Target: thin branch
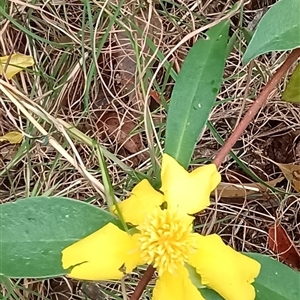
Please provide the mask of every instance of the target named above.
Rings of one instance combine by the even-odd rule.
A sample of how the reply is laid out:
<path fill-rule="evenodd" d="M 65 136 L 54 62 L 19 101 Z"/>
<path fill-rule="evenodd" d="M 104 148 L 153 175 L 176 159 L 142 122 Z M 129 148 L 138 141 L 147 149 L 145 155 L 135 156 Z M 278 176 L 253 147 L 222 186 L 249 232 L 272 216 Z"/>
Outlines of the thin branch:
<path fill-rule="evenodd" d="M 149 265 L 143 276 L 140 281 L 139 281 L 137 286 L 130 299 L 131 300 L 138 300 L 142 294 L 149 281 L 150 281 L 155 271 L 155 267 L 154 269 L 152 265 Z"/>
<path fill-rule="evenodd" d="M 263 89 L 258 97 L 249 109 L 242 120 L 240 122 L 226 142 L 224 144 L 217 155 L 214 160 L 214 164 L 215 164 L 219 167 L 236 142 L 241 136 L 249 124 L 266 101 L 269 95 L 276 87 L 276 86 L 281 80 L 283 76 L 297 59 L 300 55 L 300 48 L 296 48 L 298 49 L 293 50 L 285 61 L 281 66 L 267 83 Z"/>

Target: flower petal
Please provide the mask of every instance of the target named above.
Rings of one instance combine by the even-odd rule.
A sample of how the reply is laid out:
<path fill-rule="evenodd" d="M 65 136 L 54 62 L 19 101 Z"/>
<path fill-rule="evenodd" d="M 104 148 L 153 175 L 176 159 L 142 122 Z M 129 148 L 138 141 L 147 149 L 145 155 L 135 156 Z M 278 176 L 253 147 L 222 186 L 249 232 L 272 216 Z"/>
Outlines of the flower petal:
<path fill-rule="evenodd" d="M 0 74 L 3 74 L 3 70 L 5 70 L 5 72 L 7 79 L 11 79 L 13 76 L 22 71 L 22 69 L 29 67 L 34 65 L 34 62 L 33 57 L 18 53 L 16 53 L 9 56 L 6 56 L 0 57 Z M 6 66 L 7 63 L 7 68 Z"/>
<path fill-rule="evenodd" d="M 129 273 L 136 267 L 140 260 L 140 254 L 134 237 L 121 230 L 112 223 L 109 223 L 102 228 L 81 240 L 66 248 L 62 252 L 62 260 L 63 268 L 66 269 L 73 267 L 68 276 L 73 278 L 85 280 L 100 280 L 119 279 L 123 277 L 124 273 Z"/>
<path fill-rule="evenodd" d="M 145 216 L 152 212 L 156 208 L 162 204 L 164 200 L 164 196 L 159 192 L 154 189 L 146 179 L 144 179 L 133 188 L 131 196 L 118 204 L 120 210 L 125 221 L 130 223 L 134 225 L 140 225 L 144 220 Z M 113 208 L 113 213 L 117 214 L 116 208 Z"/>
<path fill-rule="evenodd" d="M 164 272 L 158 279 L 154 288 L 153 292 L 153 296 L 152 300 L 204 300 L 204 299 L 198 290 L 194 285 L 190 279 L 187 269 L 184 267 L 180 267 L 175 275 L 168 272 Z"/>
<path fill-rule="evenodd" d="M 201 277 L 202 283 L 213 289 L 221 295 L 226 300 L 255 300 L 255 289 L 251 284 L 258 275 L 260 270 L 260 264 L 256 261 L 236 251 L 230 247 L 225 245 L 222 240 L 218 235 L 214 234 L 212 235 L 204 236 L 198 235 L 198 251 L 190 256 L 189 264 L 195 267 L 198 273 Z"/>
<path fill-rule="evenodd" d="M 209 197 L 212 190 L 214 190 L 221 180 L 221 177 L 217 170 L 216 166 L 213 164 L 202 166 L 189 173 L 174 159 L 170 155 L 164 154 L 162 162 L 162 186 L 161 188 L 169 205 L 174 208 L 178 208 L 183 212 L 190 214 L 193 214 L 206 208 L 210 203 Z"/>

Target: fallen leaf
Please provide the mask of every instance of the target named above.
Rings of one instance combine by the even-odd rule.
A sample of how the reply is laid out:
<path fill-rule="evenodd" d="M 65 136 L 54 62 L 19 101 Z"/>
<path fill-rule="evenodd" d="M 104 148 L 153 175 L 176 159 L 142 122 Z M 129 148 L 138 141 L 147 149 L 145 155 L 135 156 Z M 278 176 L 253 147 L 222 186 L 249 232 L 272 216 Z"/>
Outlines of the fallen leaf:
<path fill-rule="evenodd" d="M 281 170 L 286 179 L 288 180 L 297 192 L 300 192 L 300 165 L 286 164 L 282 164 L 276 163 L 276 164 Z"/>
<path fill-rule="evenodd" d="M 114 70 L 118 72 L 121 89 L 124 93 L 129 95 L 132 103 L 138 102 L 135 94 L 136 88 L 137 58 L 142 67 L 147 65 L 150 70 L 154 62 L 149 62 L 150 55 L 149 52 L 149 47 L 145 39 L 150 38 L 154 41 L 156 36 L 159 36 L 158 32 L 161 24 L 157 16 L 154 13 L 149 20 L 145 21 L 145 15 L 137 14 L 132 12 L 132 16 L 131 20 L 139 29 L 143 31 L 143 34 L 136 32 L 133 36 L 133 32 L 123 31 L 117 31 L 114 41 L 116 45 L 115 50 L 113 54 L 117 64 Z M 136 55 L 137 52 L 136 47 L 138 47 L 139 56 Z"/>
<path fill-rule="evenodd" d="M 157 104 L 161 105 L 160 97 L 158 92 L 153 90 L 151 90 L 149 94 L 157 103 Z"/>
<path fill-rule="evenodd" d="M 132 120 L 127 117 L 120 119 L 117 114 L 118 113 L 112 112 L 106 112 L 97 123 L 98 128 L 101 129 L 111 137 L 114 137 L 118 144 L 122 146 L 131 153 L 136 153 L 144 149 L 144 148 L 140 134 L 131 134 L 134 129 L 136 128 L 136 124 Z M 121 120 L 121 125 L 120 123 Z"/>
<path fill-rule="evenodd" d="M 7 79 L 10 79 L 15 75 L 20 72 L 25 68 L 30 67 L 34 65 L 34 61 L 32 57 L 30 56 L 19 53 L 16 53 L 9 56 L 6 56 L 0 57 L 0 72 L 1 74 L 5 73 Z"/>
<path fill-rule="evenodd" d="M 12 131 L 2 136 L 0 136 L 0 142 L 5 141 L 7 141 L 12 144 L 16 144 L 21 143 L 21 142 L 23 138 L 22 134 L 20 132 L 16 131 Z"/>
<path fill-rule="evenodd" d="M 291 266 L 295 268 L 300 269 L 300 254 L 296 247 L 294 243 L 290 238 L 285 230 L 280 224 L 272 226 L 269 228 L 268 245 L 269 249 L 279 256 L 280 260 Z"/>
<path fill-rule="evenodd" d="M 120 78 L 120 82 L 122 86 L 126 92 L 134 90 L 135 86 L 136 59 L 135 52 L 130 39 L 125 32 L 121 31 L 116 34 L 116 40 L 119 49 L 116 53 L 115 57 L 117 62 L 117 68 L 119 72 Z"/>
<path fill-rule="evenodd" d="M 291 77 L 283 93 L 282 98 L 285 101 L 295 103 L 300 103 L 300 64 L 298 64 Z"/>
<path fill-rule="evenodd" d="M 216 190 L 221 194 L 219 195 L 223 198 L 243 198 L 248 195 L 265 192 L 268 190 L 268 187 L 260 183 L 234 184 L 236 183 L 225 183 L 221 182 L 217 187 Z M 269 181 L 264 182 L 271 187 L 275 187 L 277 183 L 278 183 L 284 179 L 284 177 L 279 177 L 279 178 Z"/>

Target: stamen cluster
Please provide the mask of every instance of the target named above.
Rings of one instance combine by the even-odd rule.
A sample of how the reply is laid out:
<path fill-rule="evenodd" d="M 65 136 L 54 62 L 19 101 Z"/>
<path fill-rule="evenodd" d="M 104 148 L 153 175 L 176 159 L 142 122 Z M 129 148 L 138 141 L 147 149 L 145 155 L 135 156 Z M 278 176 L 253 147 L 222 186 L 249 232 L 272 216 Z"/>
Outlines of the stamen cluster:
<path fill-rule="evenodd" d="M 152 264 L 157 270 L 160 276 L 165 271 L 175 274 L 178 267 L 187 262 L 189 255 L 196 250 L 196 244 L 195 235 L 192 231 L 192 218 L 187 215 L 183 215 L 179 212 L 174 210 L 158 208 L 152 212 L 138 228 L 140 230 L 141 236 L 139 240 L 141 244 L 142 256 L 146 264 Z"/>

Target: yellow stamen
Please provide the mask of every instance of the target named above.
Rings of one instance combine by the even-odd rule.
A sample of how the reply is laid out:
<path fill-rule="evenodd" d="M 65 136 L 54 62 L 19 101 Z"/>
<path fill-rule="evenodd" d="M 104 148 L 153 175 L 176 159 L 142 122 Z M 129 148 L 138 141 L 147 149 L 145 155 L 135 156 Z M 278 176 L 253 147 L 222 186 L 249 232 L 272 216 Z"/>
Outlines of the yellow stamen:
<path fill-rule="evenodd" d="M 189 255 L 196 250 L 196 241 L 194 235 L 192 232 L 192 224 L 193 218 L 187 215 L 180 214 L 180 212 L 168 209 L 158 208 L 152 212 L 138 228 L 141 234 L 139 241 L 141 242 L 142 257 L 147 264 L 152 264 L 157 270 L 160 276 L 165 271 L 175 274 L 178 267 L 183 265 L 188 259 Z"/>

